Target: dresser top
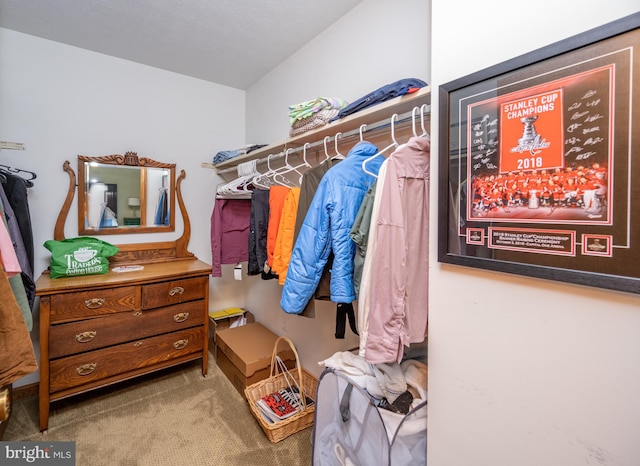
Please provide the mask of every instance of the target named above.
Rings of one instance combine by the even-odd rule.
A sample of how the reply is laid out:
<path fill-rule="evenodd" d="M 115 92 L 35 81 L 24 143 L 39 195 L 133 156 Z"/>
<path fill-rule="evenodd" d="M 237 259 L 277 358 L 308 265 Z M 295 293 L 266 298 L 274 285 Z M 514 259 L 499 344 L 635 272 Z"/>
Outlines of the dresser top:
<path fill-rule="evenodd" d="M 179 279 L 207 275 L 211 273 L 211 266 L 197 259 L 172 261 L 141 264 L 145 269 L 125 272 L 114 272 L 111 268 L 107 274 L 87 275 L 83 276 L 58 278 L 52 279 L 47 270 L 36 280 L 36 295 L 41 296 L 85 289 L 111 288 L 115 286 L 132 285 L 154 282 L 161 280 Z"/>

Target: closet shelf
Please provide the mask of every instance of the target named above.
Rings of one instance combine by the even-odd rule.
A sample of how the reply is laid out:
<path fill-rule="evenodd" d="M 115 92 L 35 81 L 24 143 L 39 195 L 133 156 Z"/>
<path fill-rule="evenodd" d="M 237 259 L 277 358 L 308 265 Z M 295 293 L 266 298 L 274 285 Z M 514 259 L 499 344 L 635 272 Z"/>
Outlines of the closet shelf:
<path fill-rule="evenodd" d="M 285 141 L 263 147 L 249 153 L 217 164 L 209 163 L 202 163 L 200 167 L 214 169 L 219 173 L 228 172 L 241 163 L 254 160 L 263 161 L 270 155 L 283 155 L 287 149 L 301 149 L 306 143 L 322 143 L 325 137 L 335 138 L 335 134 L 358 131 L 361 125 L 374 126 L 387 122 L 395 114 L 411 113 L 414 108 L 431 104 L 431 90 L 429 85 L 413 93 L 398 97 L 373 106 L 318 128 L 285 140 Z"/>

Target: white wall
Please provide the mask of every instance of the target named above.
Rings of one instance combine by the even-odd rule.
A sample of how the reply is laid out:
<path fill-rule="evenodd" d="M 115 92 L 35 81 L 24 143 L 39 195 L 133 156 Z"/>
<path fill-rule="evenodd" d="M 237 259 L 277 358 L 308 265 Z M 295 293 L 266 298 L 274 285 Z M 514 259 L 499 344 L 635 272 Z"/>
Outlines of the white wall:
<path fill-rule="evenodd" d="M 580 465 L 637 466 L 640 462 L 640 306 L 640 296 L 436 263 L 436 240 L 434 236 L 431 251 L 429 346 L 429 412 L 428 459 L 430 466 L 526 466 L 572 466 Z M 519 2 L 500 0 L 486 4 L 433 0 L 432 57 L 432 79 L 436 86 L 639 10 L 637 0 L 606 2 L 582 0 Z M 435 194 L 433 190 L 432 223 L 437 224 Z M 437 94 L 434 98 L 432 121 L 437 121 Z M 433 130 L 432 149 L 438 150 L 437 131 Z"/>
<path fill-rule="evenodd" d="M 391 2 L 383 0 L 365 0 L 346 15 L 250 88 L 247 92 L 247 133 L 249 142 L 273 143 L 287 140 L 289 130 L 288 105 L 323 96 L 339 97 L 352 101 L 381 86 L 403 78 L 419 78 L 429 82 L 429 2 L 422 0 L 402 0 Z M 264 281 L 257 277 L 249 277 L 246 281 L 246 307 L 256 314 L 257 319 L 277 333 L 291 338 L 299 351 L 303 367 L 316 375 L 322 370 L 316 363 L 330 356 L 335 352 L 358 346 L 358 338 L 347 327 L 345 340 L 334 339 L 336 307 L 335 303 L 316 301 L 316 319 L 284 314 L 279 305 L 282 287 L 274 280 Z"/>
<path fill-rule="evenodd" d="M 222 148 L 237 147 L 244 143 L 245 93 L 239 90 L 137 64 L 0 28 L 0 140 L 26 143 L 25 151 L 1 150 L 0 163 L 36 172 L 38 176 L 29 192 L 29 199 L 34 236 L 36 278 L 48 265 L 49 253 L 41 244 L 52 238 L 56 218 L 68 190 L 69 177 L 61 168 L 66 159 L 77 172 L 77 155 L 105 155 L 133 151 L 156 160 L 176 163 L 178 172 L 183 169 L 187 172 L 182 188 L 192 227 L 190 250 L 205 262 L 210 263 L 210 218 L 217 179 L 212 170 L 200 168 L 200 162 L 211 161 L 213 155 Z M 182 220 L 178 212 L 175 234 L 104 236 L 104 240 L 116 243 L 159 241 L 177 238 L 182 232 Z M 66 237 L 77 236 L 77 207 L 74 201 L 65 229 Z M 220 293 L 219 284 L 212 280 L 212 308 Z M 19 380 L 17 386 L 38 381 L 36 373 Z M 38 331 L 37 326 L 32 333 L 37 353 Z M 33 317 L 37 325 L 37 311 Z"/>
<path fill-rule="evenodd" d="M 352 101 L 381 86 L 403 78 L 417 78 L 430 82 L 430 38 L 429 34 L 430 2 L 426 0 L 365 0 L 292 56 L 247 90 L 247 137 L 252 142 L 274 142 L 286 139 L 289 130 L 288 111 L 289 105 L 325 96 L 338 97 Z"/>

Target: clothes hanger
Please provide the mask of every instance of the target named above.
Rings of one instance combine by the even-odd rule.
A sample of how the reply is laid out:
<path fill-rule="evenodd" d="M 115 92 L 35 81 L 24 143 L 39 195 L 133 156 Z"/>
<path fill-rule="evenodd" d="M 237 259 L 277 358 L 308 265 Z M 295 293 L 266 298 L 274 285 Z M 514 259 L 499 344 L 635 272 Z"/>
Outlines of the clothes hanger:
<path fill-rule="evenodd" d="M 237 186 L 232 189 L 236 192 L 243 194 L 251 194 L 252 188 L 253 187 L 252 182 L 253 178 L 259 173 L 257 169 L 257 160 L 252 160 L 238 165 L 239 169 L 239 173 L 242 173 L 242 178 Z"/>
<path fill-rule="evenodd" d="M 366 169 L 366 164 L 375 158 L 382 155 L 385 152 L 390 149 L 398 147 L 399 145 L 395 138 L 395 122 L 398 118 L 398 114 L 393 114 L 390 120 L 391 134 L 391 138 L 393 142 L 388 146 L 374 154 L 373 156 L 369 157 L 362 162 L 362 170 L 366 173 L 377 178 L 377 174 L 370 171 Z"/>
<path fill-rule="evenodd" d="M 306 152 L 307 147 L 310 146 L 310 143 L 308 142 L 303 145 L 303 160 L 306 164 L 310 166 L 309 162 L 307 161 Z"/>
<path fill-rule="evenodd" d="M 292 149 L 287 149 L 285 152 L 285 165 L 279 168 L 271 169 L 268 179 L 271 183 L 272 186 L 276 185 L 288 187 L 292 187 L 293 183 L 284 176 L 283 175 L 290 171 L 291 166 L 288 162 L 288 152 Z M 267 161 L 269 162 L 269 156 Z"/>
<path fill-rule="evenodd" d="M 430 138 L 430 136 L 428 132 L 425 127 L 425 114 L 429 109 L 429 108 L 428 104 L 423 104 L 420 108 L 420 112 L 421 126 L 422 132 L 421 136 Z"/>
<path fill-rule="evenodd" d="M 420 107 L 414 107 L 412 110 L 412 117 L 411 115 L 412 121 L 412 132 L 414 137 L 418 137 L 417 130 L 417 121 L 416 112 L 422 111 Z M 422 118 L 422 113 L 421 115 L 421 120 Z"/>
<path fill-rule="evenodd" d="M 326 136 L 323 141 L 325 156 L 325 160 L 323 161 L 327 161 L 330 160 L 331 157 L 328 152 L 327 145 L 328 141 L 330 140 L 330 136 Z"/>
<path fill-rule="evenodd" d="M 272 180 L 269 178 L 275 173 L 275 169 L 271 167 L 271 158 L 275 155 L 270 153 L 267 157 L 267 171 L 264 173 L 260 173 L 255 176 L 252 181 L 252 185 L 268 190 L 272 184 Z"/>
<path fill-rule="evenodd" d="M 37 179 L 37 174 L 31 171 L 15 168 L 5 165 L 0 164 L 0 171 L 4 171 L 10 173 L 18 175 L 25 180 L 28 187 L 33 187 L 33 184 L 31 180 Z M 18 174 L 25 173 L 31 176 L 27 178 Z M 4 180 L 2 181 L 3 183 L 7 181 L 6 176 L 3 176 Z"/>
<path fill-rule="evenodd" d="M 307 160 L 307 153 L 306 151 L 308 146 L 310 146 L 310 143 L 308 142 L 303 145 L 303 159 L 304 163 L 311 167 L 311 165 Z M 302 183 L 303 175 L 301 175 L 299 179 L 299 184 L 301 185 Z"/>
<path fill-rule="evenodd" d="M 258 162 L 255 160 L 238 164 L 237 171 L 238 177 L 231 181 L 217 186 L 216 193 L 217 198 L 250 198 L 253 191 L 248 188 L 253 184 L 251 182 L 258 172 L 256 166 Z"/>
<path fill-rule="evenodd" d="M 332 156 L 332 160 L 344 160 L 346 157 L 342 154 L 339 152 L 338 145 L 338 140 L 339 138 L 342 134 L 342 132 L 338 132 L 335 136 L 334 142 L 335 146 L 336 155 Z"/>
<path fill-rule="evenodd" d="M 6 165 L 0 164 L 0 168 L 4 169 L 8 172 L 15 173 L 13 174 L 25 173 L 31 175 L 29 178 L 21 177 L 27 180 L 32 180 L 37 178 L 37 174 L 31 171 L 26 170 L 17 168 L 14 168 Z"/>
<path fill-rule="evenodd" d="M 289 162 L 288 158 L 289 154 L 292 150 L 291 147 L 285 151 L 285 163 L 284 168 L 286 169 L 279 173 L 281 176 L 288 173 L 294 172 L 299 175 L 299 180 L 301 180 L 303 173 L 298 169 L 303 168 L 311 168 L 311 165 L 304 159 L 302 163 L 296 166 L 292 166 Z"/>
<path fill-rule="evenodd" d="M 365 127 L 366 129 L 366 124 L 361 124 L 359 128 L 359 134 L 360 142 L 363 142 L 364 140 L 363 135 Z"/>

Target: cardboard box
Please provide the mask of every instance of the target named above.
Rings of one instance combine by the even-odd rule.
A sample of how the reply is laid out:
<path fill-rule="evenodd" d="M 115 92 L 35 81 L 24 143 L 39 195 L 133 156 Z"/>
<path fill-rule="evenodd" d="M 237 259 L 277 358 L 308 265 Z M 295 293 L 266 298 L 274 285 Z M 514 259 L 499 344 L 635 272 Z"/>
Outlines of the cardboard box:
<path fill-rule="evenodd" d="M 238 319 L 238 316 L 228 317 L 229 318 L 214 319 L 209 317 L 209 350 L 215 358 L 216 354 L 216 345 L 217 333 L 218 331 L 230 328 L 230 325 Z M 247 324 L 255 322 L 255 318 L 253 314 L 249 311 L 245 311 L 244 315 Z"/>
<path fill-rule="evenodd" d="M 216 363 L 244 398 L 244 388 L 270 376 L 271 357 L 278 336 L 259 323 L 249 323 L 243 326 L 222 330 L 217 333 L 216 344 Z M 295 355 L 286 343 L 281 343 L 279 354 L 289 369 L 295 367 Z"/>

